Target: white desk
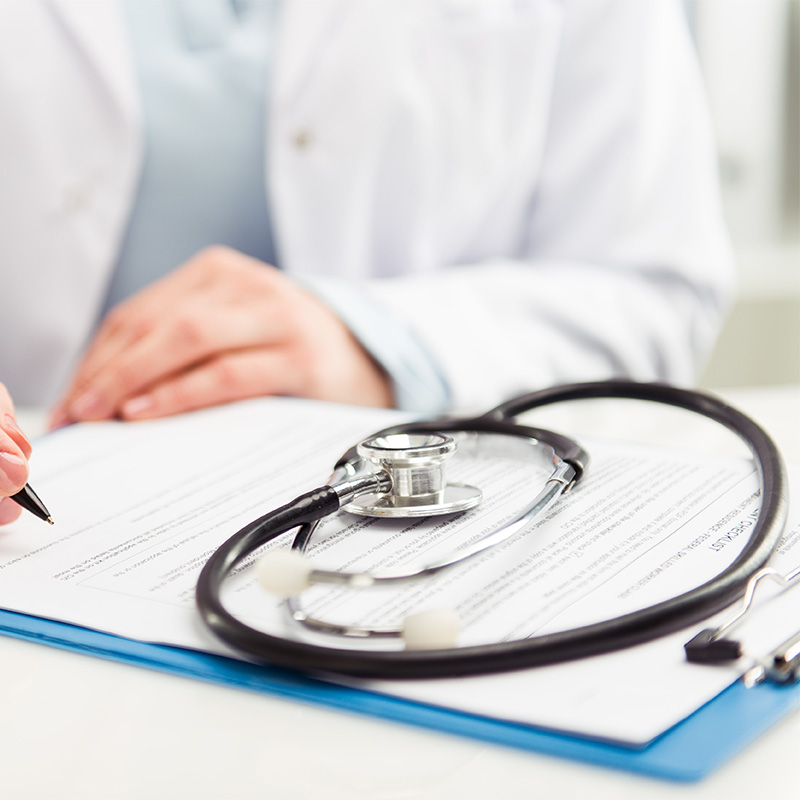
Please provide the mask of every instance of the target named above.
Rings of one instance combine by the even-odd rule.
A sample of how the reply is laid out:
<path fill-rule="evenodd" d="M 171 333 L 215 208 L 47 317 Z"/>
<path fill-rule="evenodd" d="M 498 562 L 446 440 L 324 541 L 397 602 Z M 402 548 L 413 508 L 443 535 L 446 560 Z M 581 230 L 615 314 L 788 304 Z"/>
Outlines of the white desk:
<path fill-rule="evenodd" d="M 391 723 L 221 687 L 0 637 L 0 798 L 74 798 L 82 800 L 125 798 L 180 798 L 234 800 L 241 798 L 328 798 L 497 800 L 580 798 L 631 800 L 668 798 L 734 800 L 772 795 L 796 796 L 800 780 L 800 714 L 793 715 L 707 781 L 697 784 L 672 784 Z M 800 463 L 800 387 L 725 393 L 732 402 L 755 416 L 775 435 L 790 462 Z M 697 443 L 693 420 L 667 429 L 668 414 L 649 407 L 621 415 L 598 406 L 559 415 L 564 431 L 588 430 L 583 426 L 599 421 L 605 432 L 620 424 L 668 441 Z"/>

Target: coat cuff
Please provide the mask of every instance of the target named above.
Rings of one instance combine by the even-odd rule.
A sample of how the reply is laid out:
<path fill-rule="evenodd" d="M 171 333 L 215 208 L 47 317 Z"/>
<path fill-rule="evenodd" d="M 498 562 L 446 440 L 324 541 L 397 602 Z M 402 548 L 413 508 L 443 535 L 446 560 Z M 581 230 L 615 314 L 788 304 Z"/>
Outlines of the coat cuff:
<path fill-rule="evenodd" d="M 423 414 L 440 414 L 451 406 L 451 393 L 438 362 L 417 337 L 412 329 L 391 309 L 372 297 L 356 281 L 316 276 L 303 276 L 296 279 L 327 305 L 348 327 L 359 342 L 386 372 L 392 382 L 396 408 Z"/>

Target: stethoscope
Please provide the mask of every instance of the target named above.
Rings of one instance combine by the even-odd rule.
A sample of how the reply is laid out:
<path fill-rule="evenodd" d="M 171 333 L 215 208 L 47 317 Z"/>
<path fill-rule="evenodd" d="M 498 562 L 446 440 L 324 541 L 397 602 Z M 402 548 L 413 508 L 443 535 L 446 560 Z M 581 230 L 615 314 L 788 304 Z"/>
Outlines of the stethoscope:
<path fill-rule="evenodd" d="M 788 512 L 788 481 L 781 453 L 767 433 L 752 419 L 713 396 L 663 384 L 610 381 L 559 386 L 520 396 L 474 418 L 433 420 L 400 424 L 379 432 L 341 456 L 328 483 L 249 523 L 225 542 L 204 565 L 196 587 L 196 602 L 203 621 L 224 643 L 249 659 L 274 666 L 368 678 L 430 678 L 497 672 L 555 663 L 605 653 L 655 639 L 713 615 L 744 595 L 751 580 L 766 564 L 780 540 Z M 738 435 L 751 450 L 760 482 L 761 508 L 752 532 L 737 558 L 713 579 L 670 599 L 614 618 L 563 631 L 510 641 L 457 647 L 452 622 L 447 616 L 409 620 L 405 628 L 384 630 L 327 623 L 306 613 L 298 599 L 304 588 L 321 583 L 358 588 L 417 580 L 454 567 L 517 535 L 581 481 L 589 456 L 578 443 L 560 434 L 522 424 L 515 418 L 533 409 L 566 401 L 593 398 L 621 398 L 651 401 L 689 410 L 719 423 Z M 481 492 L 474 487 L 447 483 L 444 465 L 459 438 L 479 456 L 485 446 L 495 452 L 499 441 L 509 442 L 516 456 L 547 466 L 548 476 L 531 501 L 519 512 L 465 548 L 413 570 L 387 574 L 317 569 L 302 556 L 319 521 L 341 510 L 385 518 L 459 513 L 477 505 Z M 264 581 L 285 597 L 293 619 L 318 633 L 358 639 L 403 638 L 406 649 L 344 648 L 273 635 L 253 628 L 230 613 L 221 603 L 221 587 L 237 566 L 262 546 L 292 529 L 298 529 L 290 551 L 274 551 L 261 567 Z"/>

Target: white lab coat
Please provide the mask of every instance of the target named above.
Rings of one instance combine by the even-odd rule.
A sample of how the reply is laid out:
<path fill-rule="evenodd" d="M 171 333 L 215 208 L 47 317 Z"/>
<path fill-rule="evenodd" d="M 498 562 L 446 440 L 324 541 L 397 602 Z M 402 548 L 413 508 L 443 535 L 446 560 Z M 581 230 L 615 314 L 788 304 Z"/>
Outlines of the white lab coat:
<path fill-rule="evenodd" d="M 730 291 L 731 259 L 717 197 L 713 145 L 694 59 L 676 4 L 651 0 L 284 0 L 271 83 L 267 150 L 270 203 L 281 265 L 290 275 L 344 278 L 409 322 L 443 369 L 457 407 L 479 407 L 520 390 L 560 381 L 622 375 L 690 383 L 712 344 Z M 120 8 L 114 0 L 6 0 L 0 3 L 0 262 L 3 302 L 0 323 L 0 376 L 23 404 L 53 401 L 94 328 L 134 196 L 142 154 L 141 118 L 134 69 Z"/>

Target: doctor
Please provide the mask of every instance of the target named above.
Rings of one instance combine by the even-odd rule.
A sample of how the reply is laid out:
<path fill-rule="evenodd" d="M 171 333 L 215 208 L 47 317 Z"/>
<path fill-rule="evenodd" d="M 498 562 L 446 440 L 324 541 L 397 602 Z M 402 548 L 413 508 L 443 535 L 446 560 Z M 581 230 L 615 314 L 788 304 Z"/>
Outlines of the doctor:
<path fill-rule="evenodd" d="M 11 0 L 0 4 L 0 266 L 4 305 L 0 326 L 0 375 L 19 404 L 57 404 L 53 421 L 152 417 L 257 394 L 289 394 L 426 411 L 479 408 L 522 390 L 562 381 L 622 375 L 690 384 L 711 349 L 730 296 L 732 266 L 717 194 L 714 150 L 695 60 L 678 3 L 665 0 L 226 0 Z"/>

